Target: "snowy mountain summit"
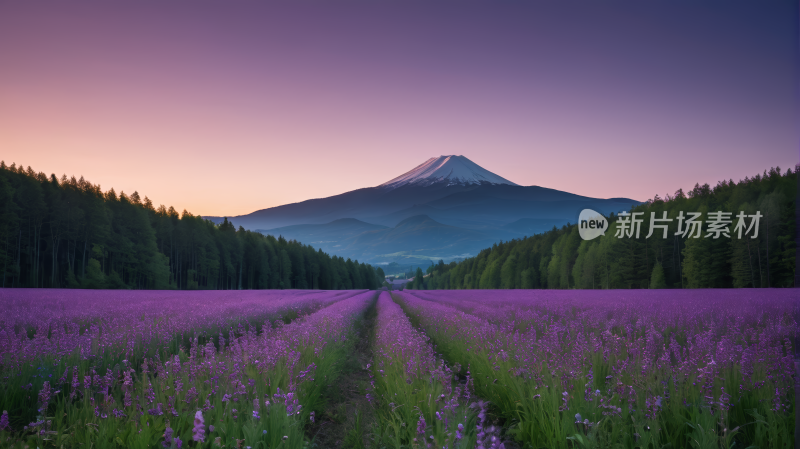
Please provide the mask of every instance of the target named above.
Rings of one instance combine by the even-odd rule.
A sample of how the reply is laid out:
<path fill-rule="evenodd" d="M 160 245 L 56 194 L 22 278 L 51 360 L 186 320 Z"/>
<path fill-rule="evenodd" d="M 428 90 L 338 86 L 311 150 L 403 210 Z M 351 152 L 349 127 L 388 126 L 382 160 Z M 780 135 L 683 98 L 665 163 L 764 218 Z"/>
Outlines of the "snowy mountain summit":
<path fill-rule="evenodd" d="M 423 186 L 442 183 L 446 185 L 496 184 L 517 185 L 479 166 L 464 156 L 448 155 L 431 158 L 422 164 L 407 172 L 379 186 L 386 188 L 395 188 L 410 184 L 423 185 Z"/>

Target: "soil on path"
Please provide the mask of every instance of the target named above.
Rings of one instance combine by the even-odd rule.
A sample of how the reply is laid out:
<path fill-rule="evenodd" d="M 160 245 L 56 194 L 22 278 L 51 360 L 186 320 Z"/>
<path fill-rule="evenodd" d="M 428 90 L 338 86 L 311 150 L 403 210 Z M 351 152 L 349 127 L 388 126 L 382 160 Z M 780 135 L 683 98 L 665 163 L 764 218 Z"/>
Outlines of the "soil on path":
<path fill-rule="evenodd" d="M 344 359 L 340 361 L 338 369 L 340 373 L 335 384 L 329 385 L 326 390 L 327 408 L 321 415 L 316 417 L 316 423 L 310 427 L 308 435 L 311 439 L 310 447 L 322 449 L 364 449 L 369 447 L 369 432 L 377 422 L 375 411 L 366 398 L 367 388 L 370 383 L 369 373 L 366 367 L 371 361 L 370 345 L 377 312 L 375 303 L 368 310 L 363 319 L 357 323 L 357 338 L 354 350 Z"/>

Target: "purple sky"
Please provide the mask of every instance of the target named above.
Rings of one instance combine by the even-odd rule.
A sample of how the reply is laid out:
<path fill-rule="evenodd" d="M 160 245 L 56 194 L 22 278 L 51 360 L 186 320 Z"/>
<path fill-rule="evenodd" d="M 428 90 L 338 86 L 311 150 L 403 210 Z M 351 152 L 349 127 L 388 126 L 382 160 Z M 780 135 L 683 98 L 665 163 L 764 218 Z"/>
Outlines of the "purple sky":
<path fill-rule="evenodd" d="M 785 169 L 798 163 L 798 2 L 680 1 L 554 2 L 528 2 L 280 2 L 2 2 L 0 10 L 0 159 L 55 174 L 82 175 L 103 187 L 148 195 L 154 202 L 207 215 L 239 215 L 263 208 L 382 184 L 434 156 L 457 153 L 518 184 L 543 186 L 595 197 L 630 197 L 640 200 L 724 178 L 737 180 L 777 165 Z"/>

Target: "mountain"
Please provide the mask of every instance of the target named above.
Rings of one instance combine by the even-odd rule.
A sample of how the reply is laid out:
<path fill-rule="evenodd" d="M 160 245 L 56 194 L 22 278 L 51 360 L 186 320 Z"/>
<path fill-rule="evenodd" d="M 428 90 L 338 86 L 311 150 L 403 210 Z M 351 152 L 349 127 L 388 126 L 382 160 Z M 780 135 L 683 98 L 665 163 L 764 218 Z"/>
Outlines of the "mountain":
<path fill-rule="evenodd" d="M 365 260 L 376 260 L 382 262 L 388 262 L 400 259 L 412 259 L 431 260 L 446 259 L 450 260 L 468 257 L 468 254 L 476 254 L 482 249 L 492 245 L 494 241 L 493 236 L 480 232 L 448 225 L 437 222 L 426 215 L 418 215 L 406 219 L 400 222 L 393 228 L 371 231 L 360 234 L 351 240 L 349 246 L 344 249 L 360 255 Z"/>
<path fill-rule="evenodd" d="M 605 213 L 616 212 L 629 209 L 637 201 L 626 199 L 600 199 L 585 197 L 561 191 L 534 186 L 529 187 L 505 185 L 480 185 L 467 190 L 453 192 L 448 195 L 406 208 L 400 208 L 389 214 L 367 215 L 360 219 L 368 222 L 390 226 L 394 223 L 412 216 L 423 214 L 443 223 L 479 230 L 502 227 L 522 218 L 541 219 L 551 219 L 563 224 L 569 221 L 575 223 L 581 209 L 590 208 Z"/>
<path fill-rule="evenodd" d="M 605 214 L 627 210 L 640 202 L 625 198 L 598 199 L 538 186 L 520 186 L 481 167 L 462 155 L 432 158 L 407 172 L 375 187 L 364 188 L 325 198 L 315 199 L 260 210 L 246 215 L 228 218 L 234 225 L 303 242 L 340 256 L 355 258 L 364 262 L 411 262 L 410 258 L 421 260 L 438 257 L 447 261 L 467 255 L 500 240 L 509 240 L 539 233 L 567 223 L 575 223 L 581 210 L 587 207 Z M 204 217 L 219 223 L 223 217 Z M 466 242 L 482 242 L 480 247 Z M 422 246 L 416 247 L 414 242 L 421 242 Z"/>
<path fill-rule="evenodd" d="M 343 247 L 347 245 L 350 239 L 365 232 L 386 229 L 386 226 L 376 225 L 350 218 L 336 220 L 325 224 L 311 224 L 295 225 L 266 230 L 255 230 L 265 235 L 281 236 L 288 240 L 296 240 L 323 250 L 323 252 L 334 254 L 341 251 Z"/>
<path fill-rule="evenodd" d="M 543 218 L 539 219 L 535 218 L 522 218 L 511 223 L 502 226 L 502 228 L 515 232 L 527 235 L 539 234 L 550 230 L 555 226 L 562 224 L 561 220 Z"/>
<path fill-rule="evenodd" d="M 503 184 L 516 186 L 517 185 L 479 166 L 464 156 L 449 155 L 436 158 L 431 158 L 422 164 L 407 172 L 379 186 L 387 188 L 395 188 L 411 184 L 426 186 L 431 184 L 442 183 L 446 185 L 499 185 Z"/>
<path fill-rule="evenodd" d="M 431 260 L 445 259 L 449 260 L 465 258 L 478 252 L 496 241 L 492 235 L 486 233 L 443 224 L 436 221 L 425 215 L 418 215 L 402 220 L 393 228 L 366 223 L 356 219 L 342 219 L 324 224 L 298 225 L 258 231 L 264 234 L 278 236 L 308 244 L 325 252 L 352 259 L 389 262 L 399 260 L 416 263 L 427 263 Z"/>

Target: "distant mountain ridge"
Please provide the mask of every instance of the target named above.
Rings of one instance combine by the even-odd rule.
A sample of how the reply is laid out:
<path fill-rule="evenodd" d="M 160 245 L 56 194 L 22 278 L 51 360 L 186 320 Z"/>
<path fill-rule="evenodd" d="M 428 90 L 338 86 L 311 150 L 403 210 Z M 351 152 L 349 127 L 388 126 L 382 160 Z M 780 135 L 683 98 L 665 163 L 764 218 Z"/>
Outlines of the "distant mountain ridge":
<path fill-rule="evenodd" d="M 338 219 L 326 224 L 305 224 L 288 226 L 267 230 L 257 229 L 256 231 L 265 235 L 282 236 L 289 240 L 295 240 L 320 248 L 325 252 L 331 250 L 336 253 L 337 249 L 347 244 L 348 240 L 364 232 L 387 229 L 387 226 L 375 225 L 351 218 Z"/>
<path fill-rule="evenodd" d="M 235 225 L 269 234 L 276 234 L 321 248 L 326 252 L 373 263 L 397 261 L 402 262 L 465 257 L 500 240 L 509 240 L 539 233 L 570 222 L 575 224 L 581 209 L 588 208 L 607 214 L 629 209 L 640 202 L 625 198 L 599 199 L 537 186 L 521 186 L 482 168 L 465 157 L 452 155 L 432 158 L 411 170 L 376 187 L 364 188 L 325 198 L 315 199 L 260 210 L 246 215 L 228 218 Z M 404 220 L 425 216 L 412 233 L 426 243 L 417 249 L 406 236 L 411 225 Z M 223 217 L 204 217 L 220 223 Z"/>
<path fill-rule="evenodd" d="M 382 262 L 389 262 L 405 255 L 420 260 L 446 259 L 450 260 L 463 258 L 493 244 L 495 240 L 492 235 L 482 232 L 439 223 L 426 215 L 418 215 L 404 219 L 392 228 L 367 223 L 356 220 L 338 220 L 325 224 L 291 226 L 268 230 L 258 230 L 264 234 L 299 241 L 314 246 L 325 252 L 360 260 L 370 260 Z"/>

